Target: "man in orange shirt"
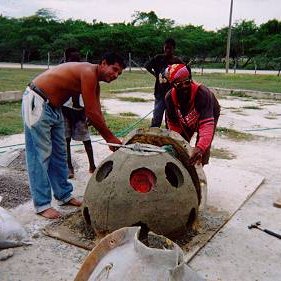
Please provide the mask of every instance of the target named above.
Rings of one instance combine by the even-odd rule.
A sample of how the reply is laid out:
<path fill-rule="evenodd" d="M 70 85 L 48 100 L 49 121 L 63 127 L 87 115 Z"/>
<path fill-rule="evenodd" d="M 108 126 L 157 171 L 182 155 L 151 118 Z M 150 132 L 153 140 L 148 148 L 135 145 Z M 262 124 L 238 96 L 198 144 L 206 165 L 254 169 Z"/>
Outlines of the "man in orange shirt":
<path fill-rule="evenodd" d="M 22 111 L 23 115 L 25 133 L 26 153 L 27 168 L 29 176 L 30 187 L 36 213 L 51 219 L 55 219 L 60 217 L 62 213 L 51 207 L 52 192 L 61 205 L 66 204 L 77 206 L 81 205 L 80 201 L 72 197 L 73 186 L 68 180 L 68 170 L 66 160 L 66 150 L 64 130 L 64 122 L 61 107 L 70 97 L 82 95 L 86 116 L 94 127 L 109 144 L 109 148 L 114 151 L 115 147 L 110 145 L 111 143 L 118 144 L 122 143 L 109 129 L 106 124 L 101 110 L 100 97 L 100 87 L 99 82 L 102 81 L 109 83 L 118 77 L 126 66 L 122 58 L 118 55 L 114 53 L 106 53 L 98 65 L 85 62 L 72 62 L 61 64 L 44 72 L 35 78 L 28 86 L 23 95 Z"/>

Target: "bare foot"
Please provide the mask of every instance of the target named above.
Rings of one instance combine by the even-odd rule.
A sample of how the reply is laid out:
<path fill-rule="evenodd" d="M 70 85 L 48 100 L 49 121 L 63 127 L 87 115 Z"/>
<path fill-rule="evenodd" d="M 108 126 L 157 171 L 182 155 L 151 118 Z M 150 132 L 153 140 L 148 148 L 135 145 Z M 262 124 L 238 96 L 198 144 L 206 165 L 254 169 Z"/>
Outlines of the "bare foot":
<path fill-rule="evenodd" d="M 62 214 L 55 209 L 51 207 L 52 208 L 49 208 L 37 214 L 40 215 L 46 218 L 51 219 L 57 219 L 63 216 L 62 215 Z"/>
<path fill-rule="evenodd" d="M 82 202 L 79 200 L 75 198 L 70 199 L 68 202 L 67 202 L 64 204 L 62 205 L 68 205 L 72 206 L 79 207 L 82 205 Z"/>
<path fill-rule="evenodd" d="M 74 170 L 72 167 L 70 170 L 69 168 L 68 177 L 70 179 L 74 178 Z"/>
<path fill-rule="evenodd" d="M 94 172 L 96 168 L 95 165 L 94 167 L 90 167 L 89 169 L 89 173 L 92 173 L 90 174 L 94 173 Z"/>

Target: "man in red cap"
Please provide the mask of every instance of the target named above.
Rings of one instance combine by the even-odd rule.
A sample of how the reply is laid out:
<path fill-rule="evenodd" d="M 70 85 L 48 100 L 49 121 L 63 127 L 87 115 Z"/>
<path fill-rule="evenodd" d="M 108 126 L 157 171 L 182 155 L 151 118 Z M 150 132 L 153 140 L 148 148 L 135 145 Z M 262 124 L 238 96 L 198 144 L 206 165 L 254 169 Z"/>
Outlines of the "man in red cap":
<path fill-rule="evenodd" d="M 168 128 L 179 133 L 189 142 L 195 132 L 197 132 L 197 136 L 195 148 L 194 148 L 189 160 L 191 165 L 202 163 L 202 165 L 208 164 L 210 153 L 210 149 L 218 119 L 220 114 L 220 106 L 214 94 L 205 86 L 196 83 L 192 80 L 190 68 L 188 68 L 183 64 L 174 64 L 167 67 L 165 71 L 165 76 L 173 87 L 166 95 L 165 99 L 167 120 Z"/>

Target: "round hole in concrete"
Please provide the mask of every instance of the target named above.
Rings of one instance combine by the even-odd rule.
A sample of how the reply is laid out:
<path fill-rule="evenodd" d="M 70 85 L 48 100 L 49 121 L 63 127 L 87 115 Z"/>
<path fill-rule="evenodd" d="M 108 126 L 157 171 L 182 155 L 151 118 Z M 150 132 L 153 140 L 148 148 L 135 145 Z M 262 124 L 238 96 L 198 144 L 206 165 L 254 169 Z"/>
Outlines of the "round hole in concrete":
<path fill-rule="evenodd" d="M 142 167 L 144 168 L 140 168 L 133 171 L 132 172 L 130 176 L 130 184 L 133 189 L 138 192 L 142 193 L 146 193 L 150 191 L 153 189 L 156 183 L 156 177 L 154 173 L 150 170 L 146 168 Z"/>
<path fill-rule="evenodd" d="M 172 162 L 168 162 L 165 167 L 165 170 L 166 178 L 172 186 L 173 186 L 177 188 L 181 186 L 182 185 L 184 181 L 182 173 L 178 166 L 177 166 L 173 163 Z"/>
<path fill-rule="evenodd" d="M 108 176 L 111 172 L 113 168 L 113 161 L 109 161 L 105 162 L 100 168 L 99 167 L 96 175 L 96 178 L 97 182 L 102 182 L 105 178 L 109 177 Z"/>

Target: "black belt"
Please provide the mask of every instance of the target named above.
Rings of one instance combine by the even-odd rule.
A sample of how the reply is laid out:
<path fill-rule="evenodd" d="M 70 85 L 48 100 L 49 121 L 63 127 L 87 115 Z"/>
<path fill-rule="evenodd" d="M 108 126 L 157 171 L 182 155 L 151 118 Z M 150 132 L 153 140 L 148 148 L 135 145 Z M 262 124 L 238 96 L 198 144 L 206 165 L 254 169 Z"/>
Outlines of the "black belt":
<path fill-rule="evenodd" d="M 28 87 L 41 97 L 42 97 L 45 102 L 48 102 L 49 100 L 46 94 L 32 82 L 28 84 Z"/>

